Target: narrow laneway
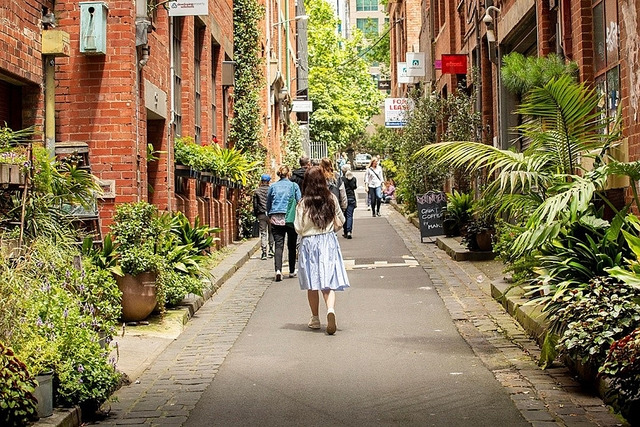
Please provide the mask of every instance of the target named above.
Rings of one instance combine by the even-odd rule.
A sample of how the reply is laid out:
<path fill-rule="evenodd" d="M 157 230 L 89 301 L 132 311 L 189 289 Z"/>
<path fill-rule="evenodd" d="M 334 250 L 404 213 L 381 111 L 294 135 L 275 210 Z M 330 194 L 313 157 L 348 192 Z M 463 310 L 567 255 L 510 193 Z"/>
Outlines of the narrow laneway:
<path fill-rule="evenodd" d="M 472 281 L 463 267 L 475 274 L 472 266 L 464 266 L 444 257 L 433 244 L 420 243 L 419 232 L 388 205 L 383 207 L 382 217 L 372 218 L 362 198 L 356 213 L 353 240 L 340 239 L 352 287 L 338 296 L 337 308 L 338 330 L 334 336 L 307 328 L 309 313 L 305 292 L 299 290 L 297 279 L 289 278 L 274 283 L 272 261 L 253 256 L 190 321 L 185 330 L 133 384 L 120 390 L 104 425 L 265 426 L 319 426 L 406 425 L 425 426 L 618 425 L 599 400 L 582 393 L 563 369 L 541 372 L 525 349 L 533 344 L 495 302 Z"/>

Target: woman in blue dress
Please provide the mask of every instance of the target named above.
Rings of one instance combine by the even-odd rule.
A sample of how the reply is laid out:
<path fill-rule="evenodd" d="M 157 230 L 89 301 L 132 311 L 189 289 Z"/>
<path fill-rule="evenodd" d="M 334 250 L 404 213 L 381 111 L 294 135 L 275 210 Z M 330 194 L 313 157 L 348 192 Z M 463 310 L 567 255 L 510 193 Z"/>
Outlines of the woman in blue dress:
<path fill-rule="evenodd" d="M 298 276 L 301 289 L 307 291 L 308 300 L 312 315 L 307 327 L 314 329 L 320 329 L 319 308 L 320 293 L 322 294 L 327 307 L 327 325 L 326 330 L 329 335 L 333 335 L 337 330 L 335 310 L 335 291 L 340 291 L 349 287 L 349 283 L 336 233 L 343 226 L 345 219 L 337 199 L 327 187 L 325 174 L 320 167 L 314 166 L 307 171 L 304 178 L 302 198 L 296 207 L 295 229 L 301 240 L 298 251 Z"/>

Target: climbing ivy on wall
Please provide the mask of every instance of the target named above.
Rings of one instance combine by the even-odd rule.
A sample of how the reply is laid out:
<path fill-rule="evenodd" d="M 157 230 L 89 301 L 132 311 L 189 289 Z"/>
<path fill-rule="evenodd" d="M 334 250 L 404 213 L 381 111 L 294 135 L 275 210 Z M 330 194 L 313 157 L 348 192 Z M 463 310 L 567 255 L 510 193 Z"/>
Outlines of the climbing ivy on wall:
<path fill-rule="evenodd" d="M 262 128 L 260 108 L 260 91 L 264 84 L 262 68 L 263 62 L 260 53 L 260 33 L 258 25 L 264 14 L 264 8 L 255 0 L 234 0 L 234 58 L 236 62 L 234 96 L 234 116 L 231 123 L 230 138 L 235 147 L 250 156 L 251 160 L 264 162 L 266 151 L 261 144 L 262 134 Z"/>

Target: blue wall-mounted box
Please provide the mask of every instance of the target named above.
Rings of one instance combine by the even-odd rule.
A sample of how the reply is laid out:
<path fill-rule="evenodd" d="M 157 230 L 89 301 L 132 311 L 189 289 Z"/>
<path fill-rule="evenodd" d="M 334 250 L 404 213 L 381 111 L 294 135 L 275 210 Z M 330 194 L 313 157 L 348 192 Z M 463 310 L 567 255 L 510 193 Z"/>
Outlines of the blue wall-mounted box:
<path fill-rule="evenodd" d="M 107 28 L 108 5 L 105 2 L 80 2 L 80 52 L 86 54 L 106 54 Z"/>

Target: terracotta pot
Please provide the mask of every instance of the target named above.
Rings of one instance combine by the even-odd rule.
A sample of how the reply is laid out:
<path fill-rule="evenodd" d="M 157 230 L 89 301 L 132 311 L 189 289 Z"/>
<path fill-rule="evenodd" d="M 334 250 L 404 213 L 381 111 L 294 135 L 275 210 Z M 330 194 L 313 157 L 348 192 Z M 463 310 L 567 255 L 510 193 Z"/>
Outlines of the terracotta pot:
<path fill-rule="evenodd" d="M 492 251 L 492 239 L 493 235 L 492 231 L 485 231 L 478 234 L 477 233 L 475 237 L 478 248 L 481 251 Z"/>
<path fill-rule="evenodd" d="M 157 273 L 153 272 L 146 272 L 133 276 L 126 274 L 123 276 L 116 276 L 116 281 L 122 293 L 122 320 L 127 321 L 138 321 L 143 320 L 149 316 L 156 306 L 156 283 Z"/>

